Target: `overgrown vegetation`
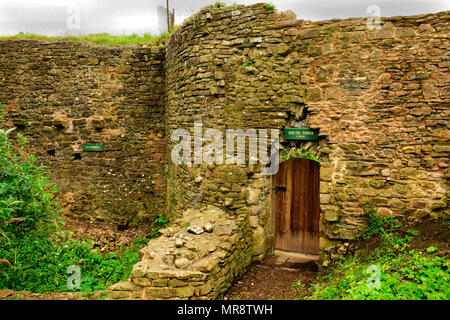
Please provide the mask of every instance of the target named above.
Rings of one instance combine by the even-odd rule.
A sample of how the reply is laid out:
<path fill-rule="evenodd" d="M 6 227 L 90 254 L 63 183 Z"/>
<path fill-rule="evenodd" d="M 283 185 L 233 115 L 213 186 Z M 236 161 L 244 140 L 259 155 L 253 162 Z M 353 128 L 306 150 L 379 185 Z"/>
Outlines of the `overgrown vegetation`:
<path fill-rule="evenodd" d="M 151 226 L 152 228 L 151 238 L 157 238 L 159 235 L 158 231 L 167 227 L 168 221 L 164 215 L 158 214 L 153 222 Z"/>
<path fill-rule="evenodd" d="M 381 217 L 375 214 L 374 210 L 371 208 L 367 208 L 366 211 L 369 220 L 369 224 L 362 233 L 361 236 L 362 239 L 368 239 L 378 234 L 382 235 L 384 237 L 388 237 L 388 232 L 392 231 L 401 227 L 401 224 L 398 220 L 391 216 L 385 217 Z"/>
<path fill-rule="evenodd" d="M 130 44 L 145 44 L 150 45 L 161 43 L 165 41 L 173 32 L 177 27 L 176 25 L 171 32 L 158 35 L 153 35 L 149 33 L 145 33 L 141 36 L 134 33 L 130 35 L 125 35 L 117 36 L 106 33 L 93 34 L 76 36 L 56 36 L 52 37 L 39 35 L 35 34 L 21 33 L 11 36 L 4 36 L 0 37 L 0 39 L 33 39 L 50 41 L 59 40 L 65 40 L 86 42 L 104 45 L 113 46 L 120 46 Z"/>
<path fill-rule="evenodd" d="M 320 163 L 320 160 L 313 154 L 306 150 L 299 148 L 294 148 L 285 149 L 281 151 L 281 160 L 282 162 L 287 160 L 296 158 L 309 159 Z"/>
<path fill-rule="evenodd" d="M 381 237 L 381 245 L 376 249 L 344 258 L 332 268 L 328 274 L 319 278 L 318 282 L 311 287 L 311 294 L 308 299 L 349 299 L 376 300 L 380 299 L 391 300 L 416 300 L 421 299 L 446 300 L 450 299 L 450 287 L 449 260 L 439 253 L 436 247 L 428 247 L 425 253 L 409 249 L 410 238 L 418 235 L 418 231 L 409 229 L 404 236 L 400 236 L 398 230 L 402 225 L 398 220 L 391 217 L 382 218 L 374 214 L 372 210 L 369 210 L 369 225 L 360 238 L 368 240 L 376 236 Z"/>
<path fill-rule="evenodd" d="M 147 243 L 149 239 L 136 239 L 134 244 L 127 248 L 119 255 L 113 251 L 102 255 L 93 247 L 93 243 L 88 239 L 75 240 L 71 231 L 64 230 L 58 206 L 55 200 L 56 187 L 52 185 L 45 168 L 37 163 L 37 159 L 25 151 L 26 140 L 18 133 L 16 145 L 7 136 L 13 130 L 0 130 L 0 289 L 26 290 L 39 293 L 51 291 L 53 292 L 70 291 L 66 283 L 72 274 L 67 270 L 71 266 L 78 266 L 80 270 L 80 291 L 91 291 L 105 289 L 110 285 L 129 277 L 133 265 L 138 261 L 140 249 Z M 159 228 L 164 222 L 160 216 L 156 224 Z M 72 291 L 77 291 L 76 286 Z"/>
<path fill-rule="evenodd" d="M 272 3 L 266 3 L 264 6 L 265 9 L 268 10 L 275 10 L 276 8 L 276 6 Z"/>

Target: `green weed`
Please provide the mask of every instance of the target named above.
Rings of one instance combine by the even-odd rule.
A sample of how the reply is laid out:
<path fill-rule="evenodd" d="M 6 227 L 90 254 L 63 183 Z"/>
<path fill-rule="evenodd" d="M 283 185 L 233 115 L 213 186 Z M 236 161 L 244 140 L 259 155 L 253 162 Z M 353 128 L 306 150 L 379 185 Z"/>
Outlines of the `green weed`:
<path fill-rule="evenodd" d="M 242 66 L 242 68 L 245 68 L 251 66 L 251 62 L 247 60 Z"/>
<path fill-rule="evenodd" d="M 318 278 L 318 282 L 312 285 L 310 299 L 369 300 L 416 300 L 421 299 L 448 300 L 450 296 L 449 275 L 449 260 L 432 253 L 438 250 L 434 247 L 429 247 L 426 254 L 408 249 L 411 236 L 418 236 L 418 231 L 409 229 L 404 237 L 399 235 L 398 229 L 402 224 L 393 217 L 380 217 L 374 214 L 373 209 L 368 209 L 369 223 L 362 235 L 361 239 L 367 239 L 376 235 L 380 236 L 380 246 L 373 251 L 347 257 L 336 264 L 327 275 Z M 377 282 L 379 286 L 374 286 Z"/>
<path fill-rule="evenodd" d="M 264 9 L 269 10 L 273 10 L 277 7 L 272 3 L 267 3 L 264 5 Z"/>
<path fill-rule="evenodd" d="M 401 223 L 397 220 L 391 216 L 387 217 L 381 217 L 375 214 L 374 210 L 371 208 L 366 208 L 366 214 L 368 215 L 369 221 L 367 228 L 362 232 L 361 236 L 364 240 L 374 236 L 378 234 L 386 235 L 387 230 L 397 229 L 397 228 L 401 227 Z"/>
<path fill-rule="evenodd" d="M 448 260 L 436 256 L 424 255 L 419 252 L 410 251 L 401 253 L 393 257 L 388 255 L 366 262 L 359 260 L 356 264 L 343 262 L 331 273 L 328 280 L 314 285 L 310 299 L 369 300 L 416 300 L 420 299 L 449 300 L 450 294 Z M 371 265 L 379 269 L 379 288 L 372 288 L 369 284 L 375 274 L 369 272 Z"/>
<path fill-rule="evenodd" d="M 158 214 L 153 222 L 151 226 L 152 228 L 151 238 L 153 239 L 158 237 L 159 235 L 158 231 L 167 227 L 168 221 L 163 215 L 159 214 Z"/>

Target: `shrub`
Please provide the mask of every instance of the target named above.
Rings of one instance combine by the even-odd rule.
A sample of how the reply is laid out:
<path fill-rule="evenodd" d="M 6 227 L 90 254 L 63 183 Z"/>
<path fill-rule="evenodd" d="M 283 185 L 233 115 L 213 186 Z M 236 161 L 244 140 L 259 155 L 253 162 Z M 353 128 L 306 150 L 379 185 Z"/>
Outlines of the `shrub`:
<path fill-rule="evenodd" d="M 0 130 L 0 288 L 7 288 L 17 290 L 26 290 L 39 293 L 50 291 L 68 291 L 67 282 L 69 276 L 68 267 L 74 265 L 80 267 L 81 291 L 89 291 L 103 289 L 114 283 L 128 278 L 131 272 L 132 266 L 139 260 L 139 249 L 145 245 L 144 240 L 137 241 L 119 256 L 112 252 L 102 255 L 93 250 L 93 244 L 89 239 L 79 240 L 73 240 L 71 232 L 62 230 L 63 225 L 55 198 L 56 187 L 52 185 L 49 176 L 44 167 L 37 164 L 36 158 L 25 151 L 25 139 L 17 134 L 18 146 L 14 145 L 7 135 L 13 130 Z"/>

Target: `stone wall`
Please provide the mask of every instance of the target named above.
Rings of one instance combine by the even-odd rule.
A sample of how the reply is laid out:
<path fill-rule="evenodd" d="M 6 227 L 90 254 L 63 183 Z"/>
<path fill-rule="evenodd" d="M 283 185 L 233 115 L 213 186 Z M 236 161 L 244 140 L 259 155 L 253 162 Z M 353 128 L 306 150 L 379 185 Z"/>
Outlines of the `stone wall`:
<path fill-rule="evenodd" d="M 3 114 L 0 126 L 6 128 L 14 126 L 29 139 L 32 152 L 38 155 L 51 172 L 53 179 L 60 189 L 61 201 L 65 206 L 65 212 L 79 218 L 93 217 L 122 223 L 142 221 L 157 213 L 164 213 L 165 184 L 164 165 L 165 160 L 164 89 L 164 48 L 130 46 L 117 48 L 62 41 L 12 40 L 0 40 L 0 102 Z M 82 143 L 103 143 L 104 152 L 82 152 Z"/>
<path fill-rule="evenodd" d="M 250 234 L 248 223 L 244 222 L 245 217 L 231 217 L 222 210 L 212 205 L 199 210 L 188 209 L 170 228 L 162 230 L 162 235 L 148 244 L 140 253 L 140 261 L 133 268 L 131 276 L 128 281 L 116 284 L 109 288 L 113 291 L 110 299 L 214 299 L 225 293 L 229 286 L 244 273 L 251 260 L 252 248 L 246 236 Z"/>
<path fill-rule="evenodd" d="M 367 224 L 366 205 L 381 215 L 402 215 L 410 218 L 445 215 L 448 207 L 449 97 L 449 12 L 408 17 L 383 18 L 381 30 L 369 30 L 365 18 L 314 22 L 298 20 L 290 13 L 277 13 L 260 5 L 203 10 L 189 19 L 169 40 L 166 71 L 175 77 L 167 80 L 167 137 L 177 128 L 193 129 L 195 121 L 200 121 L 204 128 L 228 129 L 271 128 L 281 130 L 285 127 L 302 126 L 319 129 L 320 141 L 307 143 L 282 141 L 283 148 L 295 145 L 311 150 L 321 161 L 321 239 L 322 259 L 346 253 L 340 243 L 356 238 Z M 236 165 L 188 165 L 171 165 L 168 189 L 168 204 L 175 208 L 175 212 L 211 204 L 218 205 L 231 215 L 242 215 L 251 217 L 253 236 L 254 258 L 259 259 L 271 248 L 270 203 L 271 178 L 259 175 L 259 168 Z M 168 151 L 176 144 L 168 140 Z"/>

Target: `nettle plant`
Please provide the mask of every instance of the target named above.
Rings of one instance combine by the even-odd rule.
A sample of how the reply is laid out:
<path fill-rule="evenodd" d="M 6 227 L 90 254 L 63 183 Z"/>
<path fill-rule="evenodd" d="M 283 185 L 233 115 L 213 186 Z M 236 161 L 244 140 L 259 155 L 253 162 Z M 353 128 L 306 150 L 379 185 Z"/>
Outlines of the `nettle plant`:
<path fill-rule="evenodd" d="M 56 188 L 51 182 L 48 174 L 43 166 L 37 164 L 37 160 L 34 155 L 28 154 L 25 150 L 26 140 L 21 134 L 17 134 L 17 142 L 14 146 L 8 136 L 15 128 L 6 131 L 0 129 L 0 243 L 5 243 L 12 244 L 20 240 L 22 236 L 40 227 L 40 223 L 52 221 L 56 218 L 56 214 L 58 210 L 58 206 L 55 201 L 56 195 Z"/>

